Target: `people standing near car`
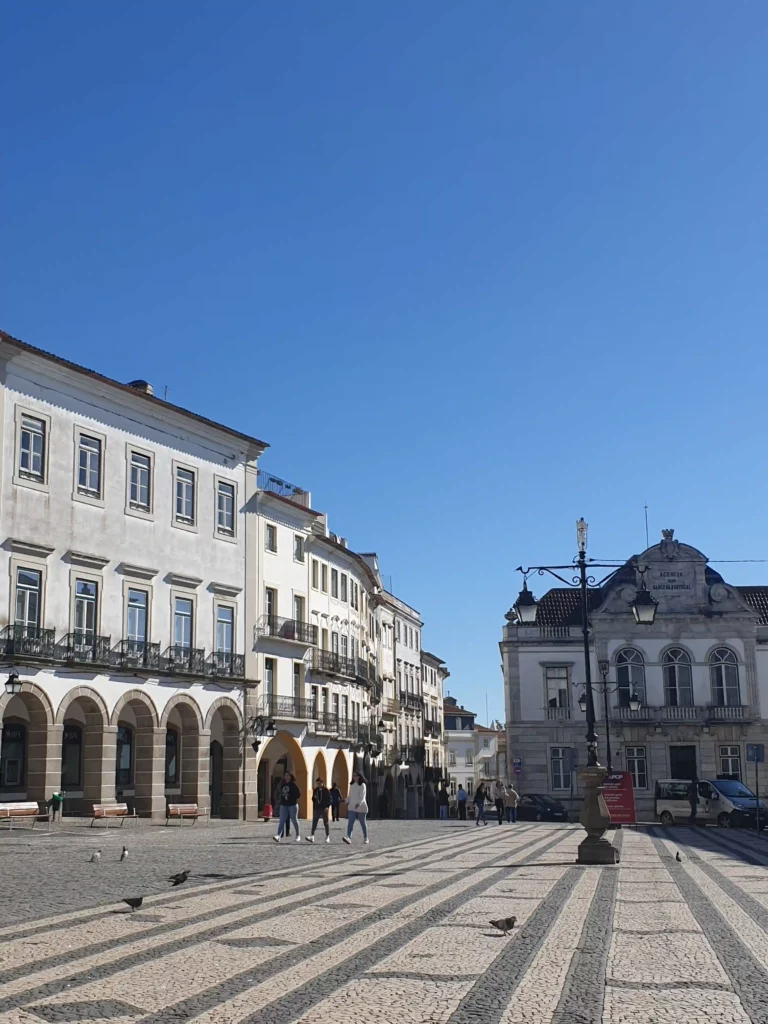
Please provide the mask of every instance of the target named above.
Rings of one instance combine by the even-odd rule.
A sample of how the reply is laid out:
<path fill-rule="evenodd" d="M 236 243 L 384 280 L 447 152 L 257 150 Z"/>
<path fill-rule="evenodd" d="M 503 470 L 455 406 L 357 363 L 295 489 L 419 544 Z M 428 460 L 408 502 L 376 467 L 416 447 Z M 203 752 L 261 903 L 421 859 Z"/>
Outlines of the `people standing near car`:
<path fill-rule="evenodd" d="M 331 793 L 327 788 L 323 779 L 318 777 L 312 794 L 313 814 L 311 833 L 307 838 L 307 842 L 314 843 L 314 836 L 317 828 L 318 822 L 322 819 L 324 826 L 326 838 L 326 843 L 330 843 L 330 834 L 328 814 L 328 810 L 331 805 Z"/>
<path fill-rule="evenodd" d="M 338 822 L 340 805 L 343 799 L 342 794 L 336 782 L 334 780 L 330 790 L 331 806 L 331 818 L 333 822 Z"/>
<path fill-rule="evenodd" d="M 477 827 L 482 820 L 484 826 L 488 825 L 485 816 L 485 803 L 488 795 L 484 783 L 480 783 L 475 793 L 473 801 L 475 806 L 476 822 Z"/>
<path fill-rule="evenodd" d="M 301 794 L 295 780 L 295 776 L 290 772 L 285 772 L 280 792 L 279 824 L 277 834 L 272 838 L 279 843 L 287 828 L 288 822 L 292 822 L 296 835 L 296 842 L 300 842 L 300 835 L 298 819 L 298 804 Z"/>
<path fill-rule="evenodd" d="M 438 795 L 439 813 L 440 820 L 448 820 L 449 794 L 445 784 L 443 783 Z"/>
<path fill-rule="evenodd" d="M 366 820 L 368 811 L 367 796 L 367 786 L 365 778 L 361 773 L 353 773 L 352 782 L 347 799 L 347 827 L 346 834 L 342 838 L 347 845 L 352 843 L 352 833 L 355 822 L 359 822 L 363 835 L 365 844 L 369 844 L 368 832 Z"/>
<path fill-rule="evenodd" d="M 461 784 L 458 787 L 456 798 L 459 820 L 466 821 L 467 819 L 467 812 L 466 807 L 468 794 Z"/>
<path fill-rule="evenodd" d="M 505 799 L 504 800 L 506 811 L 507 823 L 514 823 L 517 819 L 517 804 L 520 796 L 510 784 L 506 789 Z"/>
<path fill-rule="evenodd" d="M 504 819 L 504 814 L 506 790 L 504 784 L 497 777 L 493 787 L 493 796 L 498 818 L 498 823 L 501 827 Z"/>

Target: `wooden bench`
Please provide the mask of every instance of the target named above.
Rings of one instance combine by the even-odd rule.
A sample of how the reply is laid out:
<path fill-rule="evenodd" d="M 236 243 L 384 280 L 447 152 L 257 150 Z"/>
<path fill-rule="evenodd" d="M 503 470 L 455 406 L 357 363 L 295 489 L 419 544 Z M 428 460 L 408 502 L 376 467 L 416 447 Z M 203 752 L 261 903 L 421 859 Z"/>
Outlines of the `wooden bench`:
<path fill-rule="evenodd" d="M 166 826 L 172 818 L 179 820 L 181 826 L 185 818 L 191 818 L 194 825 L 199 817 L 207 817 L 208 811 L 199 809 L 197 804 L 192 803 L 188 804 L 174 803 L 169 803 L 167 809 Z"/>
<path fill-rule="evenodd" d="M 28 824 L 33 830 L 37 821 L 44 821 L 48 823 L 49 831 L 51 826 L 51 815 L 46 811 L 41 811 L 38 803 L 34 801 L 26 802 L 20 802 L 0 803 L 0 822 L 8 822 L 9 831 L 13 829 L 14 824 Z"/>
<path fill-rule="evenodd" d="M 114 804 L 93 804 L 93 814 L 90 827 L 98 820 L 104 820 L 108 829 L 111 820 L 118 820 L 121 828 L 126 820 L 131 820 L 138 821 L 135 809 L 129 813 L 128 805 L 124 803 L 118 803 Z"/>

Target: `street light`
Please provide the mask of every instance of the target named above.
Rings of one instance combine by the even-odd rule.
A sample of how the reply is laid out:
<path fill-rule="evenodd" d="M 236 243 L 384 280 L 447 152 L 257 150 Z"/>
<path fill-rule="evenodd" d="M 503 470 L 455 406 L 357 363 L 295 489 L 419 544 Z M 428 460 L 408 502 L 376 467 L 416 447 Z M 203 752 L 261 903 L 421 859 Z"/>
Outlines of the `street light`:
<path fill-rule="evenodd" d="M 535 597 L 527 588 L 527 581 L 524 579 L 523 588 L 519 595 L 515 606 L 520 622 L 525 625 L 535 624 L 538 607 L 537 601 Z"/>
<path fill-rule="evenodd" d="M 259 751 L 263 738 L 272 739 L 276 734 L 277 729 L 274 720 L 263 715 L 258 715 L 251 718 L 248 724 L 248 728 L 255 738 L 252 743 L 252 748 L 256 754 Z"/>
<path fill-rule="evenodd" d="M 5 685 L 5 692 L 9 695 L 15 695 L 21 692 L 22 686 L 18 672 L 12 671 L 7 678 Z"/>

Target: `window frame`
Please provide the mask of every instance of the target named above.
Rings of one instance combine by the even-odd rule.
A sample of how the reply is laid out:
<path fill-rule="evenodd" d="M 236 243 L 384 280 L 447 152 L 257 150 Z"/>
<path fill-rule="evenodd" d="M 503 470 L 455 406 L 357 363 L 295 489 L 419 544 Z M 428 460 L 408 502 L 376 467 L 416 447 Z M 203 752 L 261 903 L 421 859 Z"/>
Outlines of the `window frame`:
<path fill-rule="evenodd" d="M 51 435 L 51 416 L 45 413 L 17 403 L 14 410 L 15 426 L 14 461 L 13 483 L 18 485 L 45 492 L 50 492 L 50 457 Z M 21 445 L 22 425 L 24 417 L 40 421 L 43 425 L 43 434 L 42 473 L 41 477 L 31 476 L 21 469 Z"/>
<path fill-rule="evenodd" d="M 662 678 L 662 684 L 665 707 L 694 707 L 693 669 L 693 660 L 689 651 L 679 645 L 673 645 L 662 652 L 661 658 Z M 679 699 L 680 694 L 679 671 L 679 666 L 687 666 L 689 682 L 687 688 L 690 692 L 690 703 L 681 703 Z M 676 704 L 670 704 L 668 697 L 670 690 L 667 683 L 668 675 L 667 669 L 674 669 Z M 685 657 L 672 661 L 668 661 L 673 652 L 679 652 Z"/>
<path fill-rule="evenodd" d="M 154 521 L 155 515 L 155 499 L 156 495 L 155 478 L 155 453 L 149 450 L 130 442 L 126 442 L 125 456 L 126 460 L 126 475 L 125 514 L 148 521 Z M 149 508 L 131 504 L 131 479 L 132 457 L 134 453 L 149 459 Z"/>
<path fill-rule="evenodd" d="M 265 523 L 264 542 L 264 551 L 271 554 L 277 554 L 278 550 L 278 537 L 277 526 L 276 524 L 267 522 Z M 269 546 L 269 542 L 270 532 L 274 538 L 274 547 Z"/>
<path fill-rule="evenodd" d="M 172 516 L 171 525 L 175 528 L 188 532 L 197 533 L 199 521 L 199 472 L 194 466 L 173 459 L 172 464 Z M 192 474 L 192 496 L 193 514 L 191 519 L 184 517 L 180 519 L 177 504 L 179 475 L 179 471 Z"/>
<path fill-rule="evenodd" d="M 711 707 L 733 708 L 742 706 L 741 695 L 741 683 L 738 657 L 735 651 L 724 645 L 712 649 L 708 657 L 708 664 L 710 684 Z M 726 666 L 732 667 L 735 674 L 735 690 L 737 699 L 736 704 L 728 700 L 728 690 L 734 688 L 728 686 L 727 679 Z M 716 689 L 718 685 L 722 690 L 723 701 L 716 700 Z M 715 657 L 723 654 L 729 655 L 731 660 L 723 659 L 715 661 Z M 716 675 L 720 675 L 720 683 L 715 682 Z"/>
<path fill-rule="evenodd" d="M 47 558 L 13 553 L 9 562 L 9 586 L 10 590 L 9 621 L 15 624 L 17 592 L 18 569 L 40 572 L 40 586 L 39 629 L 45 628 L 47 605 L 46 599 L 47 589 Z"/>
<path fill-rule="evenodd" d="M 14 793 L 22 791 L 26 788 L 29 764 L 29 723 L 14 716 L 6 716 L 0 723 L 0 785 L 3 791 Z M 11 742 L 20 742 L 22 749 L 20 764 L 20 776 L 18 781 L 11 783 L 6 780 L 2 768 L 3 764 L 8 761 L 7 752 Z M 4 741 L 2 735 L 5 730 L 18 729 L 21 734 L 20 740 Z"/>
<path fill-rule="evenodd" d="M 131 639 L 128 635 L 128 623 L 129 599 L 130 591 L 143 592 L 147 596 L 146 611 L 146 639 L 142 642 L 146 645 L 152 642 L 152 610 L 153 588 L 146 580 L 123 579 L 123 609 L 122 640 L 127 641 Z M 132 641 L 137 644 L 143 641 Z"/>
<path fill-rule="evenodd" d="M 173 587 L 170 593 L 170 631 L 168 647 L 184 650 L 192 650 L 197 649 L 198 630 L 197 625 L 197 614 L 198 608 L 197 595 L 190 590 Z M 176 631 L 176 600 L 187 600 L 191 602 L 191 639 L 189 648 L 185 648 L 178 644 L 175 639 Z"/>
<path fill-rule="evenodd" d="M 645 659 L 641 651 L 635 647 L 623 646 L 615 652 L 613 660 L 617 687 L 614 698 L 614 708 L 629 707 L 629 699 L 632 693 L 636 692 L 644 707 L 646 703 Z M 619 672 L 625 670 L 629 679 L 626 689 L 626 698 L 624 698 L 625 685 L 619 680 Z M 639 677 L 639 682 L 633 682 L 632 678 L 636 673 Z M 629 659 L 625 656 L 632 654 L 633 658 Z"/>
<path fill-rule="evenodd" d="M 300 533 L 294 532 L 293 557 L 293 561 L 302 565 L 306 564 L 306 559 L 307 555 L 306 550 L 306 539 L 304 534 Z M 300 549 L 301 557 L 297 553 Z"/>
<path fill-rule="evenodd" d="M 311 557 L 311 586 L 314 591 L 319 591 L 320 573 L 320 564 L 317 558 Z"/>
<path fill-rule="evenodd" d="M 647 791 L 649 778 L 648 773 L 648 749 L 646 744 L 635 744 L 624 747 L 624 758 L 626 771 L 630 773 L 633 783 L 633 789 L 639 791 Z M 639 785 L 640 777 L 640 771 L 638 765 L 642 764 L 642 774 L 645 781 L 644 785 Z M 636 753 L 642 750 L 642 753 Z"/>
<path fill-rule="evenodd" d="M 213 603 L 213 633 L 211 650 L 215 655 L 222 654 L 233 656 L 237 651 L 237 606 L 234 601 L 222 599 L 215 599 Z M 231 650 L 227 651 L 220 651 L 218 644 L 219 610 L 223 608 L 229 610 L 232 614 L 231 624 L 232 638 Z"/>
<path fill-rule="evenodd" d="M 728 773 L 724 771 L 726 761 L 731 762 L 735 761 L 738 762 L 738 773 L 737 777 L 738 781 L 743 782 L 743 762 L 741 745 L 737 743 L 719 743 L 717 756 L 719 769 L 718 778 L 726 776 L 731 779 L 735 778 L 733 772 Z M 724 751 L 731 751 L 731 753 L 724 753 Z"/>
<path fill-rule="evenodd" d="M 75 423 L 73 438 L 73 480 L 72 499 L 76 501 L 96 507 L 105 508 L 107 435 Z M 91 494 L 80 490 L 79 478 L 80 462 L 80 446 L 82 437 L 92 438 L 100 443 L 100 495 Z"/>
<path fill-rule="evenodd" d="M 339 588 L 339 569 L 332 567 L 331 570 L 331 598 L 338 600 Z"/>
<path fill-rule="evenodd" d="M 545 711 L 552 707 L 562 710 L 571 710 L 571 692 L 573 684 L 573 678 L 572 671 L 574 666 L 574 662 L 559 662 L 550 661 L 540 663 L 543 672 L 544 706 Z M 550 681 L 549 673 L 554 670 L 565 670 L 564 686 L 559 688 L 557 697 L 551 699 L 549 685 Z M 559 700 L 564 689 L 566 703 L 551 705 L 550 699 Z"/>
<path fill-rule="evenodd" d="M 61 789 L 71 796 L 83 790 L 83 755 L 84 751 L 83 734 L 84 730 L 82 724 L 78 722 L 65 720 L 63 724 L 61 758 Z M 67 730 L 80 734 L 76 743 L 79 747 L 77 783 L 69 781 L 64 779 L 65 750 L 68 746 L 75 745 L 75 741 L 67 739 Z"/>
<path fill-rule="evenodd" d="M 214 473 L 214 516 L 213 533 L 215 538 L 226 543 L 237 543 L 238 537 L 238 482 Z M 220 485 L 232 488 L 232 511 L 233 525 L 232 532 L 221 529 L 219 523 L 219 508 L 218 504 Z"/>
<path fill-rule="evenodd" d="M 328 567 L 327 563 L 323 562 L 321 564 L 321 586 L 320 588 L 321 592 L 327 594 L 328 592 Z"/>
<path fill-rule="evenodd" d="M 342 571 L 339 575 L 339 599 L 342 603 L 349 604 L 349 578 L 347 573 Z"/>
<path fill-rule="evenodd" d="M 166 728 L 164 767 L 164 786 L 166 790 L 171 789 L 180 790 L 181 786 L 181 731 L 177 726 L 169 725 Z M 175 748 L 174 752 L 175 766 L 175 776 L 169 779 L 168 768 L 168 740 L 170 736 L 175 736 Z"/>
<path fill-rule="evenodd" d="M 115 769 L 115 786 L 116 792 L 121 792 L 127 789 L 132 789 L 135 783 L 136 739 L 136 731 L 133 726 L 118 721 L 117 727 L 116 746 Z M 121 754 L 125 741 L 121 740 L 120 733 L 121 729 L 130 734 L 130 741 L 129 746 L 130 752 L 128 774 L 128 779 L 122 782 L 119 777 Z"/>
<path fill-rule="evenodd" d="M 101 618 L 103 599 L 103 576 L 97 574 L 86 572 L 73 568 L 70 572 L 70 614 L 69 621 L 70 625 L 69 632 L 73 634 L 80 632 L 76 626 L 77 603 L 78 599 L 77 588 L 78 582 L 93 584 L 96 588 L 96 594 L 94 603 L 94 629 L 93 633 L 94 639 L 101 635 Z M 83 642 L 88 643 L 84 638 Z"/>
<path fill-rule="evenodd" d="M 278 659 L 273 656 L 265 656 L 264 660 L 263 683 L 263 696 L 268 697 L 274 697 L 276 694 L 276 689 L 278 670 Z M 268 676 L 267 669 L 269 663 L 271 668 L 270 685 L 268 689 L 267 685 L 267 680 Z"/>
<path fill-rule="evenodd" d="M 568 746 L 553 745 L 549 747 L 548 756 L 550 779 L 552 792 L 570 792 L 572 784 L 572 780 L 573 770 L 571 766 L 571 757 L 570 752 L 572 748 Z M 555 762 L 561 762 L 561 780 L 564 785 L 556 786 Z M 555 751 L 559 752 L 556 757 Z"/>

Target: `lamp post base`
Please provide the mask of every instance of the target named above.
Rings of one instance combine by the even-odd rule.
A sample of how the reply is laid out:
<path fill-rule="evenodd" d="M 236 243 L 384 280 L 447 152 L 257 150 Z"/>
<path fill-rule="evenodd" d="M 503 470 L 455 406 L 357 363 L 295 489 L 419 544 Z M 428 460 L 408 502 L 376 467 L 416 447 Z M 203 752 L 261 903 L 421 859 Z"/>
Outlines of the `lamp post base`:
<path fill-rule="evenodd" d="M 587 834 L 586 838 L 581 842 L 578 848 L 577 863 L 595 865 L 615 864 L 619 862 L 619 851 L 603 836 L 611 823 L 605 802 L 602 795 L 602 785 L 608 770 L 601 766 L 591 766 L 584 769 L 579 776 L 584 794 L 584 800 L 579 819 Z"/>

